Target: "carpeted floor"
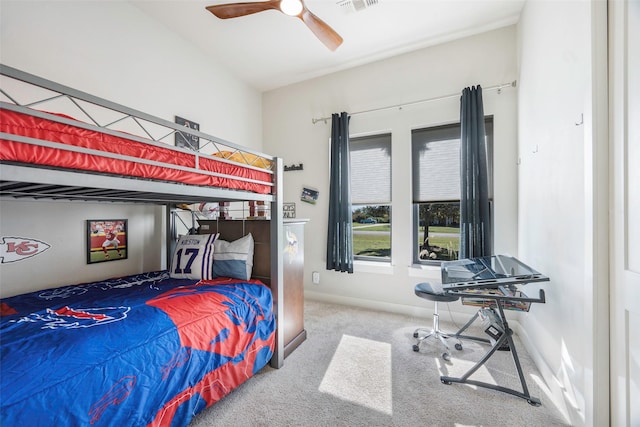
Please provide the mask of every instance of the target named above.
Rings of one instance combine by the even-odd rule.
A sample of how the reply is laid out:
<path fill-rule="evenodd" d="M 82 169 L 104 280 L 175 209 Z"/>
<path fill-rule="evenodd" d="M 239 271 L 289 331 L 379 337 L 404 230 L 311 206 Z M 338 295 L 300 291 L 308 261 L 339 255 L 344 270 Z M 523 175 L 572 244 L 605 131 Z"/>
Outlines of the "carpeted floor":
<path fill-rule="evenodd" d="M 431 340 L 423 344 L 419 353 L 413 351 L 413 332 L 417 326 L 430 326 L 432 320 L 307 300 L 305 307 L 305 327 L 308 333 L 308 339 L 286 359 L 281 370 L 267 367 L 213 406 L 200 414 L 191 422 L 192 427 L 223 426 L 453 426 L 568 426 L 544 391 L 546 385 L 516 336 L 516 346 L 531 395 L 542 400 L 542 406 L 534 407 L 525 400 L 505 393 L 464 384 L 445 385 L 440 382 L 440 375 L 461 376 L 486 352 L 487 346 L 471 341 L 463 341 L 463 351 L 452 350 L 451 362 L 443 361 L 441 346 Z M 510 352 L 499 351 L 470 378 L 522 391 Z M 446 305 L 441 305 L 441 328 L 446 331 L 456 331 L 456 326 L 446 322 Z M 483 332 L 475 328 L 472 335 L 482 336 Z"/>

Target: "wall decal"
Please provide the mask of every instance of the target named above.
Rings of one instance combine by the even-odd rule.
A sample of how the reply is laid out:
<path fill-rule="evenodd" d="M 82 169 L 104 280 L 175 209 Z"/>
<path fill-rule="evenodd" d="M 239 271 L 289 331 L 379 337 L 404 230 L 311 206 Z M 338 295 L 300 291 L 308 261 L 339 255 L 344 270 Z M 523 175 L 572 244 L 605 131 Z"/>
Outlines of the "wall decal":
<path fill-rule="evenodd" d="M 45 251 L 51 247 L 49 244 L 35 239 L 22 237 L 14 237 L 4 236 L 1 238 L 0 249 L 0 263 L 7 263 L 20 261 L 37 255 Z"/>

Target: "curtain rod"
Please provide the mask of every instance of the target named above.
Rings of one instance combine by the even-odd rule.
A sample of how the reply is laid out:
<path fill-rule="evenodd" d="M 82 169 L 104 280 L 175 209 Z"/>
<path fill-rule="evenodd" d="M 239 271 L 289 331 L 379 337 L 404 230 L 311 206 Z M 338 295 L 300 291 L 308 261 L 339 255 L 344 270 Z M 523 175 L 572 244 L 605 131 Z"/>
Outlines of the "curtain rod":
<path fill-rule="evenodd" d="M 418 100 L 406 103 L 360 111 L 348 114 L 351 116 L 397 108 L 401 109 L 406 106 L 416 105 L 417 104 L 447 99 L 461 96 L 461 93 L 457 93 L 431 98 Z M 497 90 L 500 95 L 502 88 L 512 87 L 516 88 L 517 81 L 515 80 L 509 83 L 505 83 L 484 88 L 483 91 L 488 91 Z M 320 118 L 312 118 L 312 123 L 315 124 L 322 121 L 326 124 L 332 117 L 322 117 Z"/>

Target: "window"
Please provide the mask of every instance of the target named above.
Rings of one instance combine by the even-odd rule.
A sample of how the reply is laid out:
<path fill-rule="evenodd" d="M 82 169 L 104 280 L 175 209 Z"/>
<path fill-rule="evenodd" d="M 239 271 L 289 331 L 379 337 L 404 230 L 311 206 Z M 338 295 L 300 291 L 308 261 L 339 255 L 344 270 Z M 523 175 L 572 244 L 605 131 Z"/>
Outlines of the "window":
<path fill-rule="evenodd" d="M 429 264 L 458 259 L 460 237 L 460 123 L 412 131 L 412 174 L 413 219 L 414 264 Z M 489 162 L 489 194 L 492 201 L 493 118 L 485 118 L 485 137 Z"/>
<path fill-rule="evenodd" d="M 386 134 L 362 137 L 350 138 L 351 184 L 352 215 L 353 227 L 353 245 L 354 259 L 380 261 L 389 261 L 391 257 L 391 134 Z"/>

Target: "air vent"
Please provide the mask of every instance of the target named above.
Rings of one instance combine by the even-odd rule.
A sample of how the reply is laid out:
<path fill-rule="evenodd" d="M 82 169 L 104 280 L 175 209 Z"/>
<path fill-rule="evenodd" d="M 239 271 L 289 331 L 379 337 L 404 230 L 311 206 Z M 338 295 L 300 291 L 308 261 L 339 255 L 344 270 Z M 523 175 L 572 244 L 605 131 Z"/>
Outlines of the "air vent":
<path fill-rule="evenodd" d="M 378 4 L 379 0 L 341 0 L 336 3 L 343 9 L 348 12 L 358 12 L 362 11 L 367 8 L 374 6 Z"/>

